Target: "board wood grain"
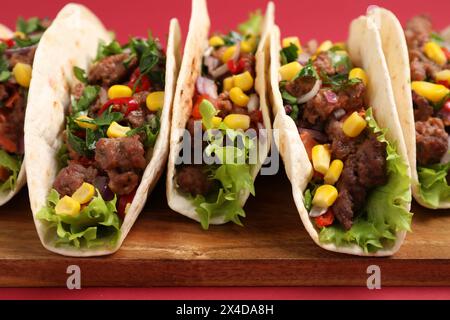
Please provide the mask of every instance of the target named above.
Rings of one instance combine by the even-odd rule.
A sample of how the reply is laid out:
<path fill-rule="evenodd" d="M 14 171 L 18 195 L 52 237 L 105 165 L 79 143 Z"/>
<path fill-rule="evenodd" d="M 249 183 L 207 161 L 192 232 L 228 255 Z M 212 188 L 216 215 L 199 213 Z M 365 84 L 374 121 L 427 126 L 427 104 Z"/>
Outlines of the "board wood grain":
<path fill-rule="evenodd" d="M 414 205 L 413 232 L 408 235 L 402 249 L 392 258 L 363 258 L 328 252 L 315 245 L 303 227 L 292 199 L 290 183 L 284 175 L 272 176 L 258 177 L 256 184 L 257 198 L 251 198 L 246 205 L 247 218 L 243 220 L 245 227 L 229 224 L 222 226 L 212 226 L 209 231 L 203 231 L 199 224 L 173 212 L 167 207 L 163 183 L 159 184 L 149 199 L 144 210 L 120 250 L 114 255 L 96 258 L 67 258 L 46 251 L 41 245 L 36 234 L 29 207 L 27 191 L 23 191 L 8 204 L 0 208 L 0 287 L 65 286 L 67 277 L 66 270 L 69 265 L 78 265 L 81 269 L 82 286 L 125 286 L 132 287 L 167 286 L 366 286 L 367 276 L 366 270 L 369 265 L 378 265 L 381 269 L 382 286 L 427 286 L 450 285 L 450 210 L 430 211 Z"/>

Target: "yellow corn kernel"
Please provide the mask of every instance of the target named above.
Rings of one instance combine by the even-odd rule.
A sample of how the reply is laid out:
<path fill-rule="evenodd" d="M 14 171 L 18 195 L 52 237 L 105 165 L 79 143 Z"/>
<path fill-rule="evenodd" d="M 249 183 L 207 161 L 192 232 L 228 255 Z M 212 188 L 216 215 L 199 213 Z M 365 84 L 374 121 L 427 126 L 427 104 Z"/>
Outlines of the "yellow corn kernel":
<path fill-rule="evenodd" d="M 313 205 L 319 207 L 323 208 L 327 208 L 333 205 L 336 200 L 338 196 L 338 192 L 336 188 L 335 187 L 331 185 L 325 184 L 326 185 L 319 186 L 316 191 L 313 199 L 312 202 Z"/>
<path fill-rule="evenodd" d="M 212 36 L 209 40 L 209 45 L 213 47 L 217 47 L 222 46 L 225 44 L 223 39 L 221 37 L 217 36 Z"/>
<path fill-rule="evenodd" d="M 411 85 L 413 90 L 419 95 L 435 103 L 437 103 L 441 101 L 450 93 L 450 90 L 443 85 L 422 81 L 413 81 Z"/>
<path fill-rule="evenodd" d="M 75 216 L 79 214 L 80 210 L 80 203 L 68 196 L 64 196 L 64 197 L 60 199 L 57 203 L 55 207 L 55 213 L 58 215 L 66 215 Z"/>
<path fill-rule="evenodd" d="M 435 74 L 435 80 L 439 82 L 447 82 L 445 83 L 450 84 L 450 70 L 448 69 L 440 71 Z"/>
<path fill-rule="evenodd" d="M 348 77 L 350 80 L 353 79 L 359 79 L 363 82 L 366 87 L 368 83 L 368 79 L 367 75 L 363 69 L 359 68 L 353 68 L 350 72 Z"/>
<path fill-rule="evenodd" d="M 234 86 L 234 82 L 233 77 L 228 77 L 223 80 L 223 91 L 230 91 Z"/>
<path fill-rule="evenodd" d="M 299 62 L 295 61 L 284 65 L 280 67 L 279 71 L 282 80 L 290 81 L 301 71 L 302 67 L 302 66 Z"/>
<path fill-rule="evenodd" d="M 234 55 L 236 51 L 236 46 L 229 46 L 224 52 L 221 58 L 221 59 L 223 63 L 227 63 Z"/>
<path fill-rule="evenodd" d="M 26 34 L 20 31 L 15 31 L 17 32 L 14 32 L 13 36 L 16 38 L 24 40 L 27 37 Z"/>
<path fill-rule="evenodd" d="M 316 171 L 325 175 L 330 167 L 331 153 L 329 149 L 326 145 L 315 145 L 312 149 L 312 158 L 313 166 Z"/>
<path fill-rule="evenodd" d="M 240 129 L 245 130 L 249 128 L 250 126 L 250 118 L 248 115 L 238 114 L 230 114 L 225 117 L 223 121 L 225 125 L 231 129 Z"/>
<path fill-rule="evenodd" d="M 443 65 L 447 62 L 447 58 L 444 52 L 438 44 L 434 42 L 431 41 L 426 43 L 424 47 L 424 51 L 427 57 L 435 62 L 439 65 Z"/>
<path fill-rule="evenodd" d="M 329 40 L 327 40 L 323 42 L 318 48 L 316 53 L 319 54 L 317 53 L 324 52 L 329 50 L 333 47 L 333 43 Z"/>
<path fill-rule="evenodd" d="M 222 118 L 217 116 L 214 116 L 212 119 L 212 127 L 214 128 L 218 128 L 222 121 Z M 203 129 L 206 130 L 206 128 L 203 124 Z"/>
<path fill-rule="evenodd" d="M 244 91 L 247 91 L 253 88 L 254 80 L 251 74 L 247 71 L 246 72 L 233 76 L 233 82 L 235 87 L 239 87 L 240 88 Z"/>
<path fill-rule="evenodd" d="M 112 85 L 108 90 L 108 95 L 109 99 L 124 98 L 131 97 L 133 92 L 131 88 L 127 86 L 123 85 Z"/>
<path fill-rule="evenodd" d="M 250 98 L 243 92 L 241 88 L 237 87 L 234 87 L 230 90 L 229 95 L 230 93 L 230 98 L 234 104 L 235 104 L 241 107 L 245 107 L 248 103 Z"/>
<path fill-rule="evenodd" d="M 353 112 L 344 122 L 342 128 L 343 132 L 348 136 L 353 138 L 356 137 L 366 128 L 367 124 L 366 120 L 356 112 Z"/>
<path fill-rule="evenodd" d="M 18 62 L 14 67 L 12 71 L 14 77 L 17 82 L 20 86 L 28 88 L 30 84 L 32 72 L 32 67 L 28 64 Z"/>
<path fill-rule="evenodd" d="M 324 180 L 326 184 L 334 185 L 339 179 L 340 176 L 343 170 L 344 165 L 342 161 L 338 159 L 336 159 L 332 161 L 328 170 L 324 177 Z"/>
<path fill-rule="evenodd" d="M 81 204 L 84 204 L 89 202 L 93 197 L 95 193 L 95 187 L 91 184 L 84 182 L 83 183 L 73 194 L 71 198 Z"/>
<path fill-rule="evenodd" d="M 154 112 L 157 111 L 163 107 L 164 103 L 164 91 L 156 91 L 149 94 L 146 99 L 146 105 L 149 110 Z"/>
<path fill-rule="evenodd" d="M 110 125 L 107 131 L 107 136 L 110 138 L 114 138 L 125 137 L 127 132 L 130 130 L 131 130 L 130 127 L 121 126 L 121 125 L 114 121 L 110 124 Z"/>
<path fill-rule="evenodd" d="M 90 129 L 95 130 L 97 129 L 97 125 L 96 125 L 92 123 L 85 122 L 82 120 L 93 120 L 93 119 L 85 115 L 82 115 L 78 117 L 77 118 L 75 121 L 78 126 L 82 128 Z"/>

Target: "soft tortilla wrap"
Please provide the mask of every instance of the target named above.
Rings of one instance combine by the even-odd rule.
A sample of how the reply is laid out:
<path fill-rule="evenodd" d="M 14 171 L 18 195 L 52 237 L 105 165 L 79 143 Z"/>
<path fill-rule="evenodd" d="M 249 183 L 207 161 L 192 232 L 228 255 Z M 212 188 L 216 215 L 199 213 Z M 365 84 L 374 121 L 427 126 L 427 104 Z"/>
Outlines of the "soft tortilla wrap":
<path fill-rule="evenodd" d="M 388 256 L 394 254 L 400 247 L 404 240 L 406 232 L 402 231 L 396 234 L 397 239 L 392 247 L 387 248 L 370 253 L 365 252 L 359 245 L 343 246 L 327 243 L 320 243 L 319 238 L 319 231 L 312 222 L 305 207 L 303 194 L 313 174 L 313 169 L 295 123 L 285 111 L 279 87 L 280 49 L 280 30 L 275 26 L 271 35 L 271 56 L 270 79 L 273 109 L 275 118 L 274 123 L 274 139 L 283 159 L 287 175 L 292 185 L 292 193 L 301 219 L 307 231 L 315 243 L 326 250 L 343 253 L 362 256 Z M 399 121 L 396 114 L 394 98 L 386 65 L 381 49 L 381 41 L 374 23 L 366 17 L 360 17 L 352 22 L 348 42 L 348 50 L 354 64 L 362 67 L 367 73 L 369 84 L 367 90 L 368 103 L 373 109 L 375 117 L 380 127 L 389 128 L 387 138 L 391 141 L 395 141 L 400 155 L 406 160 L 406 149 L 402 135 Z M 410 203 L 406 209 L 410 210 Z"/>
<path fill-rule="evenodd" d="M 205 0 L 192 0 L 192 13 L 181 67 L 174 99 L 174 108 L 170 142 L 170 151 L 167 176 L 166 191 L 169 207 L 175 211 L 195 220 L 200 221 L 193 205 L 186 195 L 177 191 L 175 177 L 175 163 L 182 145 L 182 136 L 191 112 L 196 79 L 200 75 L 203 55 L 208 46 L 208 36 L 210 25 L 210 21 Z M 258 152 L 258 163 L 252 166 L 252 175 L 254 180 L 269 152 L 271 137 L 271 124 L 269 111 L 267 103 L 265 75 L 269 61 L 269 33 L 274 23 L 274 4 L 269 1 L 263 23 L 260 42 L 256 52 L 256 71 L 255 88 L 260 98 L 260 106 L 263 116 L 263 120 L 267 135 Z M 224 217 L 219 216 L 211 219 L 210 224 L 225 224 Z M 240 193 L 240 202 L 243 207 L 249 195 L 248 191 Z"/>
<path fill-rule="evenodd" d="M 15 186 L 15 188 L 11 190 L 0 192 L 0 206 L 6 203 L 19 192 L 26 182 L 26 179 L 25 164 L 23 160 L 21 166 Z M 4 38 L 5 39 L 13 37 L 13 33 L 10 29 L 5 26 L 0 24 L 0 38 Z"/>
<path fill-rule="evenodd" d="M 156 142 L 151 159 L 144 172 L 139 186 L 121 227 L 120 237 L 115 246 L 110 248 L 86 248 L 56 247 L 54 242 L 55 238 L 55 230 L 49 228 L 47 223 L 36 219 L 36 214 L 46 203 L 46 199 L 57 174 L 57 166 L 56 154 L 61 145 L 66 113 L 70 102 L 70 88 L 74 82 L 73 66 L 78 66 L 86 69 L 95 56 L 100 41 L 111 42 L 110 35 L 95 15 L 82 5 L 70 4 L 62 9 L 51 26 L 43 36 L 37 51 L 33 71 L 25 122 L 25 142 L 30 202 L 39 238 L 46 249 L 67 256 L 94 256 L 110 254 L 118 250 L 145 204 L 148 194 L 152 189 L 163 171 L 169 148 L 168 141 L 170 132 L 171 110 L 174 88 L 180 57 L 179 51 L 180 31 L 177 20 L 171 19 L 167 46 L 165 99 L 161 119 L 161 129 Z"/>
<path fill-rule="evenodd" d="M 386 60 L 389 71 L 395 99 L 398 114 L 403 132 L 404 139 L 407 147 L 409 163 L 411 168 L 412 180 L 412 192 L 415 199 L 418 203 L 425 207 L 431 208 L 423 199 L 420 192 L 416 161 L 416 137 L 413 106 L 411 85 L 410 68 L 407 44 L 401 24 L 393 13 L 385 9 L 376 7 L 369 10 L 368 14 L 376 24 L 379 31 L 382 42 L 382 47 Z M 450 202 L 441 202 L 437 208 L 450 208 Z M 450 28 L 446 34 L 444 31 L 444 37 L 450 38 Z"/>

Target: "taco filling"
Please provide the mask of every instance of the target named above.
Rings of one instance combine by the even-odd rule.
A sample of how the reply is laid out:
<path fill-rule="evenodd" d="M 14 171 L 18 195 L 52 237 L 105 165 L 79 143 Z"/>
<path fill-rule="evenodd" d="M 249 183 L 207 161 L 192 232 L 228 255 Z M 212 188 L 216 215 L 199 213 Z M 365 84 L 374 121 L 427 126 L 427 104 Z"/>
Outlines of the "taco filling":
<path fill-rule="evenodd" d="M 97 56 L 87 71 L 74 66 L 73 72 L 77 80 L 71 91 L 72 101 L 66 121 L 66 127 L 63 133 L 63 144 L 58 154 L 61 169 L 55 179 L 46 206 L 39 211 L 38 218 L 49 222 L 55 226 L 57 235 L 56 245 L 68 245 L 78 247 L 91 247 L 101 245 L 114 245 L 120 233 L 120 227 L 139 185 L 144 171 L 150 159 L 159 130 L 159 119 L 164 102 L 165 54 L 158 40 L 149 36 L 148 39 L 133 38 L 122 47 L 117 41 L 99 45 Z"/>
<path fill-rule="evenodd" d="M 417 16 L 407 23 L 405 33 L 410 61 L 414 115 L 416 135 L 416 143 L 417 161 L 421 195 L 430 206 L 437 207 L 441 201 L 450 201 L 450 158 L 449 149 L 450 141 L 449 137 L 450 123 L 450 44 L 445 42 L 438 34 L 433 31 L 430 19 L 425 16 Z"/>
<path fill-rule="evenodd" d="M 366 252 L 385 248 L 388 242 L 394 242 L 398 230 L 409 230 L 411 215 L 402 206 L 409 192 L 409 179 L 406 166 L 401 159 L 395 147 L 385 139 L 385 129 L 380 129 L 373 115 L 372 110 L 365 102 L 368 78 L 364 70 L 353 66 L 344 44 L 326 41 L 319 46 L 313 41 L 303 48 L 297 36 L 283 39 L 281 52 L 280 85 L 285 111 L 294 121 L 313 167 L 314 173 L 304 194 L 304 204 L 314 225 L 320 230 L 319 240 L 324 243 L 333 243 L 338 246 L 356 244 L 363 248 Z"/>
<path fill-rule="evenodd" d="M 196 79 L 196 85 L 192 103 L 192 111 L 186 126 L 191 138 L 190 146 L 194 149 L 195 128 L 209 132 L 204 148 L 205 153 L 216 160 L 213 164 L 197 164 L 193 161 L 176 167 L 176 176 L 177 190 L 191 198 L 204 229 L 208 228 L 210 219 L 219 216 L 225 217 L 225 222 L 230 221 L 241 224 L 239 216 L 244 217 L 245 213 L 241 207 L 239 196 L 247 190 L 254 195 L 252 171 L 253 163 L 249 163 L 249 153 L 255 146 L 256 135 L 250 136 L 243 132 L 253 128 L 255 133 L 264 128 L 258 93 L 255 90 L 255 53 L 258 45 L 262 16 L 254 13 L 249 21 L 238 26 L 239 32 L 233 31 L 227 34 L 213 34 L 209 40 L 209 46 L 203 56 L 201 75 Z M 222 134 L 222 138 L 214 137 L 213 132 Z M 232 141 L 232 145 L 225 146 L 224 140 Z"/>
<path fill-rule="evenodd" d="M 31 18 L 27 20 L 19 18 L 16 27 L 16 31 L 10 39 L 0 39 L 0 192 L 7 192 L 15 189 L 17 178 L 23 161 L 24 151 L 24 122 L 28 91 L 31 79 L 32 67 L 36 48 L 42 34 L 50 24 L 50 20 L 43 20 L 36 18 Z"/>

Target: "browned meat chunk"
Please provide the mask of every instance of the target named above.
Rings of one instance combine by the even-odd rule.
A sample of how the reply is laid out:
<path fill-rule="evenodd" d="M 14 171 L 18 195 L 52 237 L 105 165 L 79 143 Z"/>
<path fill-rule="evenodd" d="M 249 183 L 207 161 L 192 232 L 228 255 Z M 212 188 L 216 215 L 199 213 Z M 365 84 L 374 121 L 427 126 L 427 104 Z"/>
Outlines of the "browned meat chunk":
<path fill-rule="evenodd" d="M 240 57 L 241 61 L 242 59 L 243 67 L 243 72 L 248 71 L 254 78 L 255 74 L 255 57 L 253 54 L 249 53 L 242 53 Z"/>
<path fill-rule="evenodd" d="M 361 145 L 359 145 L 355 155 L 356 159 L 355 163 L 358 174 L 358 180 L 361 185 L 367 188 L 372 188 L 378 186 L 383 185 L 387 182 L 386 167 L 386 144 L 379 142 L 373 134 L 370 134 L 367 139 L 365 139 Z"/>
<path fill-rule="evenodd" d="M 361 135 L 355 138 L 351 138 L 344 134 L 342 129 L 343 121 L 339 121 L 332 119 L 328 124 L 325 130 L 328 136 L 331 141 L 331 149 L 333 158 L 339 159 L 345 161 L 349 155 L 356 152 L 358 146 L 364 138 L 364 135 Z"/>
<path fill-rule="evenodd" d="M 311 91 L 313 87 L 317 80 L 313 77 L 306 76 L 304 77 L 299 77 L 297 78 L 293 81 L 287 83 L 285 87 L 286 91 L 293 96 L 298 98 L 304 95 L 310 91 Z"/>
<path fill-rule="evenodd" d="M 9 52 L 5 53 L 8 58 L 10 66 L 10 68 L 13 68 L 18 62 L 31 65 L 33 64 L 34 57 L 36 50 L 37 46 L 32 46 L 30 47 L 26 47 L 14 50 L 9 53 Z"/>
<path fill-rule="evenodd" d="M 0 142 L 0 148 L 1 148 L 10 153 L 23 154 L 23 137 L 24 133 L 23 131 L 25 112 L 26 102 L 24 97 L 25 93 L 18 85 L 9 83 L 4 86 L 2 86 L 3 90 L 4 99 L 1 101 L 3 106 L 0 109 L 0 134 L 2 138 Z"/>
<path fill-rule="evenodd" d="M 447 151 L 448 147 L 448 135 L 446 131 L 442 119 L 431 117 L 426 121 L 418 121 L 415 123 L 416 133 L 417 161 L 419 165 L 428 165 L 438 163 Z"/>
<path fill-rule="evenodd" d="M 95 156 L 95 160 L 99 168 L 105 171 L 117 169 L 123 172 L 130 170 L 143 170 L 146 166 L 145 153 L 144 148 L 137 135 L 131 137 L 113 138 L 103 138 L 98 141 L 96 145 Z"/>
<path fill-rule="evenodd" d="M 321 52 L 314 61 L 313 64 L 315 68 L 319 74 L 320 76 L 323 72 L 324 73 L 328 75 L 334 75 L 336 72 L 330 57 L 327 52 Z"/>
<path fill-rule="evenodd" d="M 412 90 L 412 94 L 414 109 L 414 117 L 415 121 L 425 121 L 430 117 L 433 115 L 433 108 L 430 104 L 427 99 L 417 94 L 413 91 Z"/>
<path fill-rule="evenodd" d="M 88 77 L 89 83 L 94 84 L 98 84 L 108 86 L 119 83 L 125 79 L 131 72 L 137 64 L 137 60 L 135 58 L 128 62 L 130 55 L 126 53 L 118 54 L 106 57 L 99 61 L 94 64 L 89 71 Z M 127 60 L 127 66 L 124 64 Z"/>
<path fill-rule="evenodd" d="M 53 186 L 58 192 L 62 196 L 66 195 L 70 196 L 81 186 L 83 182 L 93 183 L 94 180 L 97 174 L 97 170 L 91 166 L 87 168 L 75 162 L 70 162 L 69 165 L 60 171 L 55 180 Z"/>
<path fill-rule="evenodd" d="M 108 187 L 115 193 L 119 195 L 125 195 L 129 194 L 136 189 L 139 183 L 139 175 L 132 171 L 128 171 L 121 173 L 115 170 L 108 171 L 109 180 Z"/>
<path fill-rule="evenodd" d="M 205 195 L 209 193 L 213 188 L 215 186 L 215 182 L 209 178 L 203 167 L 199 165 L 185 165 L 177 168 L 177 173 L 176 178 L 179 189 L 184 193 L 188 193 L 194 196 L 199 195 Z"/>
<path fill-rule="evenodd" d="M 412 48 L 421 47 L 424 43 L 428 41 L 429 35 L 432 31 L 432 25 L 431 21 L 429 17 L 425 15 L 418 15 L 407 22 L 405 33 L 406 39 L 407 39 L 408 47 Z"/>

